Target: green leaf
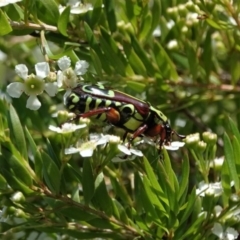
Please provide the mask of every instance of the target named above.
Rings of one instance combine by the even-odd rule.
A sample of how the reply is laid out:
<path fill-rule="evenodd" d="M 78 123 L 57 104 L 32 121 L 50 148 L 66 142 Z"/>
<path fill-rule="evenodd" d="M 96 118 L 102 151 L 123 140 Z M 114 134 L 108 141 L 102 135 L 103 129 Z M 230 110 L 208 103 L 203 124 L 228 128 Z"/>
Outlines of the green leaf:
<path fill-rule="evenodd" d="M 113 212 L 115 217 L 124 223 L 128 225 L 129 224 L 128 217 L 125 211 L 125 208 L 115 199 L 112 200 L 113 206 L 113 210 L 114 208 Z"/>
<path fill-rule="evenodd" d="M 189 69 L 194 79 L 196 78 L 198 71 L 198 65 L 196 49 L 194 49 L 194 47 L 190 44 L 188 44 L 187 47 L 187 56 L 189 65 Z"/>
<path fill-rule="evenodd" d="M 88 42 L 89 43 L 91 47 L 98 47 L 98 44 L 97 39 L 96 39 L 94 34 L 92 30 L 89 25 L 85 22 L 84 21 L 84 26 L 85 32 Z"/>
<path fill-rule="evenodd" d="M 163 206 L 161 202 L 159 200 L 157 196 L 158 196 L 153 190 L 152 192 L 152 187 L 149 181 L 146 176 L 143 176 L 142 180 L 145 192 L 148 198 L 151 203 L 152 206 L 158 207 L 159 210 L 166 215 L 167 215 L 166 211 Z"/>
<path fill-rule="evenodd" d="M 115 4 L 113 0 L 104 0 L 104 8 L 106 15 L 108 23 L 109 28 L 111 32 L 115 32 L 117 29 L 117 24 L 115 12 L 115 6 L 114 6 Z"/>
<path fill-rule="evenodd" d="M 7 188 L 8 184 L 6 180 L 3 176 L 4 175 L 0 174 L 0 190 L 4 190 L 2 191 L 7 190 Z"/>
<path fill-rule="evenodd" d="M 25 160 L 27 161 L 28 157 L 26 145 L 26 143 L 23 130 L 22 127 L 22 125 L 17 114 L 17 113 L 12 105 L 10 105 L 9 116 L 11 124 L 11 130 L 14 137 L 14 140 L 16 147 L 19 151 Z"/>
<path fill-rule="evenodd" d="M 158 196 L 158 198 L 166 204 L 167 205 L 162 208 L 164 209 L 160 209 L 166 212 L 166 206 L 170 206 L 169 205 L 169 202 L 162 188 L 158 182 L 153 170 L 146 157 L 143 158 L 146 173 L 147 173 L 148 178 L 151 183 L 152 188 L 154 189 L 154 193 Z"/>
<path fill-rule="evenodd" d="M 24 193 L 28 195 L 29 194 L 33 193 L 33 190 L 31 189 L 30 188 L 31 185 L 26 185 L 21 179 L 16 177 L 14 172 L 11 171 L 11 172 L 5 169 L 1 169 L 1 171 L 3 175 L 7 181 L 9 186 L 11 186 L 11 187 L 14 191 L 18 190 L 23 192 Z"/>
<path fill-rule="evenodd" d="M 152 221 L 161 225 L 161 220 L 156 212 L 155 208 L 151 200 L 151 198 L 152 194 L 148 194 L 151 192 L 148 185 L 147 189 L 144 188 L 144 185 L 142 177 L 138 174 L 136 174 L 136 180 L 138 183 L 139 184 L 136 190 L 138 193 L 138 195 L 136 197 L 136 203 L 140 202 L 142 205 L 145 211 L 145 213 L 148 217 L 148 221 L 150 222 Z"/>
<path fill-rule="evenodd" d="M 230 197 L 230 196 L 232 193 L 231 189 L 231 185 L 230 181 L 231 182 L 229 170 L 227 161 L 225 160 L 223 163 L 221 171 L 221 181 L 223 189 L 223 193 L 222 197 L 223 201 L 223 206 L 226 207 L 228 206 L 228 201 Z"/>
<path fill-rule="evenodd" d="M 154 62 L 150 60 L 149 56 L 147 56 L 147 53 L 145 49 L 144 50 L 142 44 L 137 40 L 135 36 L 131 36 L 131 44 L 134 50 L 143 63 L 149 76 L 154 76 L 155 71 L 156 73 L 156 68 L 153 66 Z"/>
<path fill-rule="evenodd" d="M 169 78 L 176 81 L 178 79 L 178 75 L 176 71 L 176 68 L 172 61 L 165 50 L 164 49 L 160 44 L 160 43 L 155 41 L 154 43 L 153 54 L 159 67 L 159 70 L 163 77 L 168 78 Z"/>
<path fill-rule="evenodd" d="M 93 64 L 94 67 L 98 76 L 98 77 L 102 78 L 103 77 L 102 72 L 102 65 L 98 55 L 91 47 L 90 52 L 90 53 Z"/>
<path fill-rule="evenodd" d="M 233 143 L 232 141 L 233 146 L 234 156 L 236 167 L 237 172 L 239 179 L 240 177 L 240 157 L 239 159 L 240 153 L 240 144 L 238 140 L 234 135 L 233 138 Z M 239 190 L 240 189 L 236 189 L 237 193 Z"/>
<path fill-rule="evenodd" d="M 42 19 L 46 21 L 46 22 L 50 24 L 57 25 L 58 20 L 59 16 L 59 11 L 58 6 L 55 0 L 47 0 L 49 1 L 43 0 L 39 0 L 44 7 L 45 8 L 39 8 L 38 11 L 38 15 L 42 16 Z"/>
<path fill-rule="evenodd" d="M 119 51 L 117 45 L 108 33 L 102 27 L 101 30 L 102 36 L 100 39 L 100 43 L 103 51 L 108 61 L 115 69 L 118 73 L 124 76 L 126 75 L 125 68 L 126 70 L 125 64 L 123 61 L 124 58 Z"/>
<path fill-rule="evenodd" d="M 7 18 L 7 17 L 4 12 L 0 9 L 0 36 L 6 35 L 7 34 L 11 32 L 12 30 L 11 24 L 10 26 L 8 19 Z"/>
<path fill-rule="evenodd" d="M 131 198 L 128 193 L 124 185 L 119 182 L 119 178 L 118 180 L 114 175 L 114 177 L 110 176 L 111 182 L 114 189 L 115 195 L 116 193 L 117 198 L 120 198 L 122 202 L 126 204 L 127 205 L 132 205 L 132 201 Z"/>
<path fill-rule="evenodd" d="M 92 201 L 94 204 L 96 206 L 101 210 L 105 212 L 108 216 L 112 215 L 112 211 L 113 211 L 112 207 L 112 203 L 111 199 L 108 194 L 105 182 L 103 173 L 100 173 L 97 177 L 95 181 L 95 192 Z"/>
<path fill-rule="evenodd" d="M 94 194 L 94 179 L 92 167 L 91 161 L 87 159 L 85 159 L 83 163 L 83 174 L 82 179 L 83 191 L 84 199 L 86 204 L 89 204 Z"/>
<path fill-rule="evenodd" d="M 210 26 L 216 29 L 220 29 L 219 30 L 223 28 L 215 21 L 213 19 L 207 18 L 206 21 Z"/>
<path fill-rule="evenodd" d="M 239 143 L 240 141 L 240 134 L 238 129 L 236 125 L 231 118 L 228 118 L 228 122 L 230 126 L 230 128 L 232 132 L 233 135 L 235 135 Z"/>
<path fill-rule="evenodd" d="M 144 92 L 144 91 L 146 88 L 146 84 L 134 81 L 127 81 L 126 83 L 128 87 L 132 89 L 138 93 L 140 93 Z"/>
<path fill-rule="evenodd" d="M 237 173 L 235 162 L 234 154 L 231 142 L 227 134 L 225 132 L 224 137 L 224 148 L 225 160 L 227 163 L 230 175 L 230 178 L 234 181 L 234 185 L 236 190 L 239 190 L 239 179 Z M 235 156 L 237 153 L 238 152 L 235 152 Z"/>
<path fill-rule="evenodd" d="M 91 21 L 91 26 L 94 27 L 98 22 L 102 15 L 102 0 L 96 0 L 95 2 L 91 16 L 90 23 Z"/>
<path fill-rule="evenodd" d="M 194 206 L 196 199 L 196 190 L 194 187 L 193 189 L 190 195 L 189 195 L 187 203 L 185 208 L 182 209 L 182 215 L 180 220 L 179 221 L 179 226 L 180 226 L 186 221 L 190 218 L 189 217 L 193 211 L 194 210 Z"/>
<path fill-rule="evenodd" d="M 58 29 L 62 35 L 63 34 L 64 36 L 68 36 L 67 29 L 68 24 L 69 20 L 70 12 L 70 6 L 67 6 L 62 13 L 59 18 L 58 23 Z"/>
<path fill-rule="evenodd" d="M 25 128 L 26 136 L 28 140 L 32 154 L 34 158 L 34 165 L 35 173 L 40 180 L 42 180 L 43 170 L 43 165 L 41 155 L 33 139 L 31 134 L 29 132 L 26 126 Z"/>
<path fill-rule="evenodd" d="M 150 34 L 152 34 L 152 33 L 156 28 L 159 24 L 159 16 L 162 16 L 161 11 L 161 0 L 154 0 L 153 3 L 153 5 L 151 9 L 152 13 L 152 18 L 151 27 Z"/>
<path fill-rule="evenodd" d="M 14 145 L 8 142 L 3 142 L 2 145 L 2 154 L 3 158 L 1 158 L 5 160 L 5 166 L 8 166 L 9 169 L 12 169 L 16 177 L 18 178 L 28 186 L 31 187 L 32 185 L 32 177 L 34 177 L 30 167 L 28 164 L 28 162 L 23 158 L 19 152 L 14 146 Z"/>
<path fill-rule="evenodd" d="M 44 152 L 42 152 L 41 157 L 42 157 L 43 165 L 43 173 L 46 183 L 49 188 L 54 194 L 58 194 L 59 193 L 60 183 L 61 176 L 58 168 L 54 161 Z"/>
<path fill-rule="evenodd" d="M 89 213 L 87 209 L 85 210 L 75 206 L 65 206 L 61 208 L 60 207 L 56 207 L 57 212 L 58 211 L 66 217 L 79 221 L 88 221 L 97 217 L 90 213 Z"/>
<path fill-rule="evenodd" d="M 180 172 L 182 172 L 181 179 L 179 183 L 180 188 L 179 186 L 178 197 L 178 202 L 180 199 L 186 191 L 187 188 L 188 190 L 189 177 L 190 169 L 189 160 L 187 155 L 184 155 L 182 167 L 182 171 Z"/>

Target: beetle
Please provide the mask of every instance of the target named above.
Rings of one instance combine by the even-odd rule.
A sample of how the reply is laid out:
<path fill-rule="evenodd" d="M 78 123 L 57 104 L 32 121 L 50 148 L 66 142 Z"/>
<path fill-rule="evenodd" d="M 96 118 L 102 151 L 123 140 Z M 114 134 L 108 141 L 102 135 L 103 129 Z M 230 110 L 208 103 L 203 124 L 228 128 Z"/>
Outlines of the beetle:
<path fill-rule="evenodd" d="M 128 143 L 129 149 L 132 142 L 136 137 L 144 135 L 149 137 L 158 139 L 159 149 L 161 150 L 164 145 L 170 145 L 172 139 L 172 135 L 175 134 L 181 139 L 185 139 L 185 136 L 179 134 L 173 130 L 171 128 L 167 118 L 161 111 L 153 107 L 147 102 L 138 99 L 132 96 L 119 91 L 106 88 L 101 84 L 92 85 L 90 84 L 78 84 L 65 99 L 65 104 L 68 110 L 75 113 L 77 115 L 72 120 L 82 117 L 83 118 L 89 118 L 93 117 L 101 121 L 109 123 L 126 131 L 123 138 L 124 141 L 128 133 L 133 133 Z"/>

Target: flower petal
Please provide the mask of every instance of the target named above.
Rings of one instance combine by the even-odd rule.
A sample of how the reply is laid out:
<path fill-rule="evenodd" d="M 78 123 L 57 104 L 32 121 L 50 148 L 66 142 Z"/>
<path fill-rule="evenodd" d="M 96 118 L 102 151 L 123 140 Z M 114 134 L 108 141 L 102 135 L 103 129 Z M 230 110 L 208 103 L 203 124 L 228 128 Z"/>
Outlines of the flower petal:
<path fill-rule="evenodd" d="M 71 94 L 71 89 L 67 89 L 63 97 L 64 106 L 65 104 L 66 106 L 66 101 L 67 97 Z"/>
<path fill-rule="evenodd" d="M 62 87 L 64 78 L 63 72 L 62 71 L 58 71 L 57 74 L 57 84 L 59 88 Z"/>
<path fill-rule="evenodd" d="M 91 157 L 93 154 L 93 150 L 95 149 L 89 148 L 88 149 L 80 150 L 80 152 L 79 152 L 82 157 Z"/>
<path fill-rule="evenodd" d="M 140 150 L 134 149 L 130 149 L 130 152 L 135 155 L 138 156 L 142 157 L 143 155 L 143 154 Z"/>
<path fill-rule="evenodd" d="M 48 76 L 48 75 L 50 72 L 50 68 L 48 63 L 46 62 L 42 62 L 35 64 L 35 66 L 36 76 L 42 79 L 43 79 Z"/>
<path fill-rule="evenodd" d="M 12 3 L 15 3 L 23 0 L 1 0 L 0 3 L 0 7 L 2 7 L 8 5 Z"/>
<path fill-rule="evenodd" d="M 118 149 L 122 152 L 127 155 L 131 155 L 131 154 L 130 150 L 125 146 L 120 144 L 118 145 Z"/>
<path fill-rule="evenodd" d="M 37 110 L 41 107 L 41 103 L 35 95 L 30 95 L 32 96 L 28 96 L 30 97 L 28 98 L 26 107 L 32 110 Z"/>
<path fill-rule="evenodd" d="M 78 61 L 75 66 L 75 70 L 74 70 L 77 75 L 84 75 L 86 73 L 87 69 L 89 66 L 88 62 L 87 62 L 83 60 L 79 61 Z"/>
<path fill-rule="evenodd" d="M 15 66 L 15 71 L 17 74 L 19 76 L 23 79 L 25 80 L 27 78 L 28 74 L 28 69 L 25 64 L 20 64 Z"/>
<path fill-rule="evenodd" d="M 58 91 L 58 87 L 56 82 L 52 82 L 54 83 L 45 83 L 44 89 L 48 94 L 48 95 L 52 97 L 55 96 Z"/>
<path fill-rule="evenodd" d="M 70 67 L 71 63 L 71 61 L 69 57 L 65 56 L 64 56 L 58 60 L 57 63 L 60 69 L 63 71 Z"/>
<path fill-rule="evenodd" d="M 70 147 L 70 148 L 65 149 L 64 152 L 66 155 L 71 154 L 73 154 L 79 152 L 79 149 L 74 147 Z"/>
<path fill-rule="evenodd" d="M 24 90 L 24 84 L 19 82 L 14 82 L 16 83 L 10 83 L 7 87 L 7 92 L 11 97 L 15 98 L 19 98 Z"/>

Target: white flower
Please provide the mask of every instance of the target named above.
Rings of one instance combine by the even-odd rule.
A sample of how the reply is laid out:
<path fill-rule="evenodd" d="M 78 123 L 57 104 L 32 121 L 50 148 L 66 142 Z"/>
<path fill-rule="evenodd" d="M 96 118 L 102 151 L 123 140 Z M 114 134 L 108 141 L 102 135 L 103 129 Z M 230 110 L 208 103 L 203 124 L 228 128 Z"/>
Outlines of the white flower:
<path fill-rule="evenodd" d="M 179 148 L 184 146 L 185 144 L 185 142 L 174 141 L 172 142 L 168 145 L 164 145 L 164 147 L 167 151 L 168 150 L 174 151 L 179 149 Z M 135 143 L 134 142 L 134 146 L 136 146 L 140 144 L 145 143 L 149 145 L 156 146 L 156 143 L 151 138 L 144 136 L 141 140 Z"/>
<path fill-rule="evenodd" d="M 74 147 L 72 147 L 65 149 L 65 154 L 73 154 L 79 152 L 79 154 L 83 157 L 90 157 L 92 156 L 94 151 L 98 145 L 102 145 L 105 146 L 105 144 L 109 142 L 110 136 L 111 135 L 106 135 L 90 134 L 90 140 L 86 142 L 81 143 L 79 144 L 80 146 L 76 148 Z"/>
<path fill-rule="evenodd" d="M 134 160 L 137 156 L 142 158 L 143 154 L 140 150 L 132 149 L 130 147 L 130 150 L 127 146 L 119 144 L 118 147 L 118 149 L 121 153 L 117 155 L 117 156 L 112 159 L 112 162 L 116 163 L 117 162 L 121 162 Z"/>
<path fill-rule="evenodd" d="M 70 66 L 71 66 L 71 61 L 69 57 L 65 56 L 61 58 L 57 61 L 57 62 L 60 69 L 57 74 L 58 87 L 62 87 L 67 90 L 70 89 L 74 88 L 77 84 L 78 80 L 78 76 L 84 75 L 86 72 L 89 65 L 86 61 L 78 61 L 77 60 L 74 71 Z"/>
<path fill-rule="evenodd" d="M 87 126 L 86 124 L 77 125 L 72 123 L 65 123 L 60 127 L 56 127 L 52 125 L 49 126 L 49 129 L 52 131 L 59 133 L 68 133 L 73 132 L 79 129 L 83 128 Z"/>
<path fill-rule="evenodd" d="M 45 62 L 40 62 L 42 63 L 37 63 L 35 66 L 36 75 L 32 74 L 28 76 L 28 70 L 26 66 L 27 65 L 22 64 L 16 65 L 15 70 L 19 77 L 20 77 L 24 80 L 23 84 L 22 82 L 18 82 L 12 83 L 7 86 L 7 91 L 10 96 L 14 98 L 19 98 L 24 91 L 28 96 L 29 96 L 26 107 L 32 110 L 36 110 L 40 108 L 41 104 L 37 97 L 40 94 L 45 90 L 51 97 L 56 95 L 58 89 L 56 83 L 45 83 L 44 78 L 45 78 L 49 75 L 50 71 L 49 64 Z"/>
<path fill-rule="evenodd" d="M 1 7 L 14 3 L 22 1 L 23 0 L 0 0 L 0 7 Z"/>
<path fill-rule="evenodd" d="M 77 15 L 84 13 L 89 12 L 87 11 L 92 11 L 93 9 L 93 8 L 92 4 L 88 3 L 83 4 L 83 3 L 80 2 L 82 1 L 78 1 L 78 2 L 71 4 L 71 3 L 67 5 L 70 5 L 71 9 L 70 10 L 71 14 L 79 14 Z M 62 13 L 66 7 L 64 7 L 60 5 L 59 9 L 60 13 Z"/>
<path fill-rule="evenodd" d="M 97 146 L 101 145 L 104 147 L 107 143 L 115 145 L 117 145 L 118 149 L 121 153 L 112 159 L 113 162 L 121 162 L 127 160 L 123 157 L 128 156 L 128 160 L 132 160 L 137 156 L 143 156 L 142 152 L 138 150 L 134 149 L 129 149 L 125 146 L 120 144 L 121 140 L 119 137 L 112 135 L 94 134 L 90 134 L 89 139 L 89 141 L 85 142 L 80 142 L 78 147 L 71 147 L 67 149 L 65 149 L 65 154 L 71 154 L 79 152 L 79 154 L 83 157 L 90 157 L 92 156 L 94 151 L 97 147 Z"/>
<path fill-rule="evenodd" d="M 210 163 L 210 167 L 218 167 L 216 168 L 222 167 L 224 160 L 224 156 L 218 158 L 216 158 L 212 161 Z"/>
<path fill-rule="evenodd" d="M 219 223 L 214 223 L 214 225 L 212 229 L 212 233 L 216 235 L 219 239 L 224 240 L 232 240 L 237 239 L 239 234 L 238 233 L 235 229 L 228 227 L 224 230 L 222 225 Z"/>
<path fill-rule="evenodd" d="M 196 194 L 203 197 L 206 195 L 204 194 L 211 195 L 212 195 L 216 197 L 221 195 L 223 191 L 222 187 L 221 182 L 211 183 L 208 184 L 202 181 L 202 182 L 199 183 L 199 187 L 200 188 L 196 189 Z"/>
<path fill-rule="evenodd" d="M 164 147 L 165 149 L 174 151 L 179 149 L 179 148 L 184 146 L 186 144 L 184 142 L 174 141 L 169 144 L 171 145 L 164 145 Z"/>

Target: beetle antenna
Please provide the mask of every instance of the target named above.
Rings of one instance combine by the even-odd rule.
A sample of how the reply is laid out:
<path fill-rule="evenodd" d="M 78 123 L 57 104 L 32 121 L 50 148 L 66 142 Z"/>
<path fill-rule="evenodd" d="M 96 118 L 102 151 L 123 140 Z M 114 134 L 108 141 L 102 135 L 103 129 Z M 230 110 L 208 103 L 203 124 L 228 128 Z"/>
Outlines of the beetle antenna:
<path fill-rule="evenodd" d="M 187 137 L 184 135 L 178 134 L 177 132 L 173 130 L 172 132 L 179 138 L 181 139 L 185 139 Z"/>

